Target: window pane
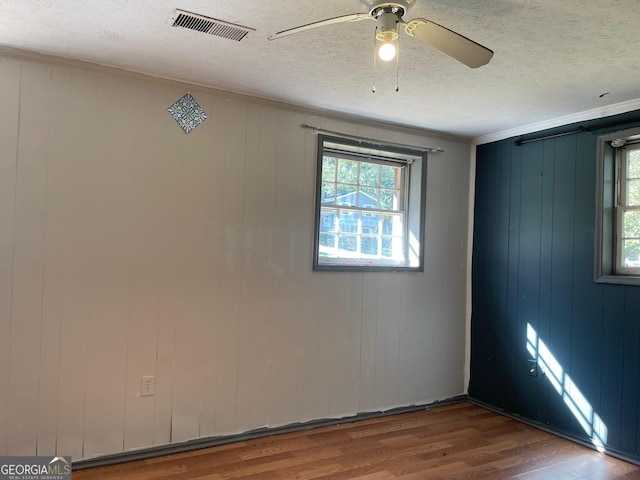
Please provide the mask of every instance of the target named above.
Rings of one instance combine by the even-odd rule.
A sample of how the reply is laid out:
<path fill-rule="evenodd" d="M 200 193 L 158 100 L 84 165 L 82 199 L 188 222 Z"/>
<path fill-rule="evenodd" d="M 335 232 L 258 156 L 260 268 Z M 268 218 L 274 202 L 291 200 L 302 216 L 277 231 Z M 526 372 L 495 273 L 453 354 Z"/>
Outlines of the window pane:
<path fill-rule="evenodd" d="M 362 216 L 362 233 L 369 234 L 379 234 L 380 215 L 363 213 Z"/>
<path fill-rule="evenodd" d="M 341 211 L 340 213 L 339 228 L 340 232 L 344 232 L 355 233 L 358 231 L 359 212 L 349 212 Z"/>
<path fill-rule="evenodd" d="M 350 252 L 357 252 L 357 236 L 353 235 L 341 235 L 339 238 L 339 249 L 344 250 Z"/>
<path fill-rule="evenodd" d="M 392 245 L 392 238 L 390 237 L 382 237 L 382 256 L 385 257 L 389 257 L 389 258 L 393 256 Z"/>
<path fill-rule="evenodd" d="M 360 208 L 371 208 L 375 209 L 379 208 L 378 199 L 378 189 L 374 188 L 360 188 L 359 203 Z"/>
<path fill-rule="evenodd" d="M 357 184 L 358 176 L 358 162 L 349 160 L 338 159 L 338 182 L 341 183 L 351 184 L 353 185 Z"/>
<path fill-rule="evenodd" d="M 640 150 L 631 150 L 627 156 L 628 161 L 627 166 L 627 178 L 640 178 Z"/>
<path fill-rule="evenodd" d="M 321 233 L 320 236 L 320 247 L 326 247 L 331 249 L 335 249 L 337 235 L 331 234 Z M 326 253 L 324 253 L 322 248 L 321 248 L 320 253 L 326 255 Z"/>
<path fill-rule="evenodd" d="M 355 207 L 357 200 L 357 187 L 354 185 L 349 185 L 337 184 L 337 193 L 336 202 L 338 205 L 342 205 Z"/>
<path fill-rule="evenodd" d="M 399 176 L 400 167 L 393 167 L 384 165 L 380 167 L 381 172 L 381 186 L 385 188 L 396 188 L 400 185 L 396 185 L 396 173 L 397 171 Z"/>
<path fill-rule="evenodd" d="M 384 215 L 383 219 L 382 228 L 382 233 L 387 235 L 391 235 L 393 232 L 393 216 L 389 215 Z"/>
<path fill-rule="evenodd" d="M 629 180 L 627 183 L 627 195 L 626 204 L 630 206 L 640 206 L 640 180 Z"/>
<path fill-rule="evenodd" d="M 336 212 L 331 210 L 327 211 L 323 210 L 321 213 L 320 226 L 320 232 L 336 232 Z"/>
<path fill-rule="evenodd" d="M 403 235 L 403 218 L 402 214 L 397 214 L 393 215 L 384 215 L 382 223 L 382 235 L 392 235 L 400 237 Z"/>
<path fill-rule="evenodd" d="M 623 257 L 624 257 L 623 263 L 625 267 L 640 267 L 640 240 L 625 240 L 624 243 Z"/>
<path fill-rule="evenodd" d="M 403 259 L 404 257 L 403 245 L 403 241 L 401 237 L 394 237 L 396 236 L 392 237 L 392 254 L 393 258 L 398 259 Z"/>
<path fill-rule="evenodd" d="M 623 228 L 623 238 L 640 238 L 640 211 L 624 211 Z"/>
<path fill-rule="evenodd" d="M 371 236 L 363 236 L 361 239 L 361 253 L 364 254 L 379 256 L 379 237 Z"/>
<path fill-rule="evenodd" d="M 324 181 L 335 182 L 336 168 L 336 160 L 331 157 L 324 157 L 322 165 L 322 180 Z"/>
<path fill-rule="evenodd" d="M 322 185 L 322 194 L 321 203 L 326 204 L 336 204 L 335 188 L 335 184 L 331 183 L 323 182 Z"/>
<path fill-rule="evenodd" d="M 380 209 L 389 210 L 400 210 L 399 191 L 395 190 L 389 190 L 381 189 L 380 192 Z"/>
<path fill-rule="evenodd" d="M 375 164 L 366 163 L 362 162 L 360 166 L 360 184 L 362 185 L 375 187 L 379 186 L 379 166 Z"/>

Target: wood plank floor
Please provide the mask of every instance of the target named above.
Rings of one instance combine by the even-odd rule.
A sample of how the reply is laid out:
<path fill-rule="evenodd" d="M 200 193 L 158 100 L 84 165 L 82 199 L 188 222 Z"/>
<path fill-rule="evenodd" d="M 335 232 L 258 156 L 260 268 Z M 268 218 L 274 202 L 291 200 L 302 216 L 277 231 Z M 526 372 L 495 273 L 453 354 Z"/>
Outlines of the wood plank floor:
<path fill-rule="evenodd" d="M 225 479 L 276 480 L 305 479 L 330 480 L 510 479 L 524 480 L 603 479 L 640 479 L 640 467 L 604 455 L 469 403 L 460 403 L 426 410 L 264 438 L 119 465 L 74 471 L 73 480 L 144 480 L 153 479 L 176 480 L 221 480 Z"/>

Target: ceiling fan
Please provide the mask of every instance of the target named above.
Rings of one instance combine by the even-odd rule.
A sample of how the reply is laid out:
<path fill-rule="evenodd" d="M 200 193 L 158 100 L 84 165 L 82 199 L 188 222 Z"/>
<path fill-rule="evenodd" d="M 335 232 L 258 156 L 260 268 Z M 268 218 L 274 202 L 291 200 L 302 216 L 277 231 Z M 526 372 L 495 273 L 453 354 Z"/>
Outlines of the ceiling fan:
<path fill-rule="evenodd" d="M 335 17 L 285 30 L 270 35 L 268 39 L 273 40 L 315 28 L 338 23 L 353 22 L 364 20 L 373 20 L 377 22 L 376 37 L 381 43 L 378 49 L 379 57 L 384 60 L 392 60 L 395 56 L 395 47 L 393 43 L 398 37 L 398 24 L 404 24 L 406 34 L 434 47 L 471 68 L 476 68 L 486 64 L 490 61 L 493 55 L 493 51 L 447 28 L 423 18 L 416 18 L 405 22 L 403 16 L 417 0 L 398 0 L 390 2 L 381 0 L 361 0 L 369 9 L 369 13 L 357 13 Z"/>

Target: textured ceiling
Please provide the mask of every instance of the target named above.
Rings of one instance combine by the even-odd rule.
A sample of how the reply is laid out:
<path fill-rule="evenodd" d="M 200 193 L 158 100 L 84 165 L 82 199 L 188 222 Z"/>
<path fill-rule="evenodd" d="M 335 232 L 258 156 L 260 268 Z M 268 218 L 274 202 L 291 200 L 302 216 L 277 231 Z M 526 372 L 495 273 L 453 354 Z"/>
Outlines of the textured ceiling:
<path fill-rule="evenodd" d="M 327 18 L 368 10 L 360 0 L 69 0 L 0 0 L 0 45 L 98 63 L 315 108 L 454 134 L 472 138 L 491 134 L 640 98 L 640 7 L 637 0 L 416 0 L 404 19 L 424 17 L 460 33 L 492 49 L 496 53 L 488 65 L 472 70 L 402 32 L 399 62 L 399 92 L 395 92 L 395 68 L 377 66 L 376 93 L 372 93 L 374 22 L 366 21 L 333 25 L 268 42 L 269 33 Z M 169 26 L 175 7 L 256 29 L 239 42 Z"/>

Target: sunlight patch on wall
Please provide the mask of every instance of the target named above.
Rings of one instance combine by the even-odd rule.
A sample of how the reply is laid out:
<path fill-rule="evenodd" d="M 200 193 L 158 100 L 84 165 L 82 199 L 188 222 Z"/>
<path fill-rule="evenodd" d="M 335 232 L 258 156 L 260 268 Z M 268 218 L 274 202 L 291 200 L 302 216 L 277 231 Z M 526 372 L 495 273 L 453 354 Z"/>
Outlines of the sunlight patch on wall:
<path fill-rule="evenodd" d="M 571 412 L 599 451 L 604 452 L 607 439 L 607 426 L 593 409 L 591 404 L 568 374 L 564 371 L 562 366 L 557 360 L 544 342 L 538 336 L 536 331 L 531 325 L 527 323 L 527 338 L 526 347 L 529 353 L 536 361 L 542 373 L 549 381 L 556 391 L 560 395 Z"/>

